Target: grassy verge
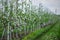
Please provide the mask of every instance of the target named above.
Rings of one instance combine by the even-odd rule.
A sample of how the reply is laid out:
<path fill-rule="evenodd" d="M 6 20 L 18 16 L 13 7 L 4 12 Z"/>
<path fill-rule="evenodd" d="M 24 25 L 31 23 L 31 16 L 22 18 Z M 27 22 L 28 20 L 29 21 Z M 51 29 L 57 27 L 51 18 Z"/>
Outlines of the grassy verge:
<path fill-rule="evenodd" d="M 59 32 L 60 28 L 60 22 L 59 22 L 55 25 L 54 26 L 51 30 L 41 37 L 35 40 L 60 40 L 60 30 Z"/>
<path fill-rule="evenodd" d="M 51 26 L 55 25 L 54 24 L 50 25 L 46 26 L 48 27 L 42 28 L 41 29 L 36 31 L 32 33 L 31 33 L 21 40 L 35 40 L 35 38 L 36 38 L 40 35 L 41 35 L 51 28 Z"/>

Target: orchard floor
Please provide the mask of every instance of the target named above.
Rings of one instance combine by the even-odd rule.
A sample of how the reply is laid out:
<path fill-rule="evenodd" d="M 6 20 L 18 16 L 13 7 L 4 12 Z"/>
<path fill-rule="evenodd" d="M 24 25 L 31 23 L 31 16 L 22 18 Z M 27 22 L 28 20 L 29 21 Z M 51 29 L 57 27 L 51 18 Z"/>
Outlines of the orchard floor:
<path fill-rule="evenodd" d="M 39 37 L 34 40 L 60 40 L 60 21 L 58 21 L 53 27 L 52 29 L 51 29 L 47 32 L 41 36 L 37 36 Z"/>

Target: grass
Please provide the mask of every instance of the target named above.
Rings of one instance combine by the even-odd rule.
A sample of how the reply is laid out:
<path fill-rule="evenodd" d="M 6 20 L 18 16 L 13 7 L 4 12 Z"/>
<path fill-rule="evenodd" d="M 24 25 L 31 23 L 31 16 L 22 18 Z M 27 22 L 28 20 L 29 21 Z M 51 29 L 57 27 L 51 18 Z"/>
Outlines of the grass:
<path fill-rule="evenodd" d="M 44 35 L 41 37 L 40 37 L 37 39 L 35 40 L 60 40 L 60 32 L 59 34 L 60 26 L 60 22 L 59 22 L 50 30 L 48 31 L 50 32 L 48 32 Z"/>
<path fill-rule="evenodd" d="M 41 29 L 36 31 L 32 33 L 31 33 L 21 40 L 35 40 L 35 38 L 45 32 L 51 28 L 51 25 L 46 26 L 48 27 L 42 28 Z M 53 24 L 52 23 L 52 25 L 53 25 Z"/>

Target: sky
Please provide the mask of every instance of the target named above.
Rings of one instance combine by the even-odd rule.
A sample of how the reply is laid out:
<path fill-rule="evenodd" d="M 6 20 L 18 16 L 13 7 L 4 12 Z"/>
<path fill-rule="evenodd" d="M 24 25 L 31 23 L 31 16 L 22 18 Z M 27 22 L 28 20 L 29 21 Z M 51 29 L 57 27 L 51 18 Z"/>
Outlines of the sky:
<path fill-rule="evenodd" d="M 54 11 L 57 10 L 57 13 L 54 14 L 60 14 L 60 0 L 32 0 L 32 2 L 33 4 L 38 6 L 39 3 L 42 3 L 43 6 L 50 9 L 52 12 L 56 12 Z"/>
<path fill-rule="evenodd" d="M 58 11 L 54 14 L 60 14 L 60 0 L 31 0 L 34 2 L 32 3 L 38 6 L 39 3 L 43 3 L 41 4 L 46 7 L 47 8 L 48 8 L 53 12 L 55 12 L 56 9 Z"/>

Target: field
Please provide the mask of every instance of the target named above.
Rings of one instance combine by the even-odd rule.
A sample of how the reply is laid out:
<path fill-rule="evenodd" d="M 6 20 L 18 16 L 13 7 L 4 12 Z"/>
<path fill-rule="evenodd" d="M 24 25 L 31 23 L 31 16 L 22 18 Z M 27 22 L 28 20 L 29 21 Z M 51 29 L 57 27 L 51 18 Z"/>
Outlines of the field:
<path fill-rule="evenodd" d="M 21 0 L 20 4 L 19 1 L 20 0 L 12 0 L 14 1 L 10 0 L 4 0 L 6 1 L 0 0 L 0 4 L 2 5 L 2 8 L 0 8 L 0 40 L 60 40 L 60 30 L 59 32 L 60 28 L 60 16 L 55 14 L 46 8 L 44 8 L 42 4 L 39 4 L 39 7 L 32 5 L 31 1 L 32 2 L 33 1 L 28 0 L 29 3 L 28 4 L 26 0 L 24 1 Z"/>

